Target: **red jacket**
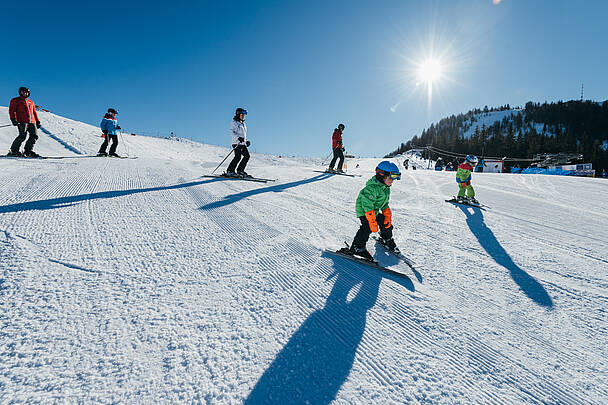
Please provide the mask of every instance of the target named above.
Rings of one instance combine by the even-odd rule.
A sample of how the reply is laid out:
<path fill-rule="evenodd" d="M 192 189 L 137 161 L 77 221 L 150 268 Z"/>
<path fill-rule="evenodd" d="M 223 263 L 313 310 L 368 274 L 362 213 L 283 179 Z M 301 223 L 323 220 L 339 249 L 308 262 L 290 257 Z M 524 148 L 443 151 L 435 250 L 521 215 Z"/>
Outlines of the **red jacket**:
<path fill-rule="evenodd" d="M 342 142 L 342 133 L 339 129 L 335 129 L 332 136 L 332 149 L 334 149 L 338 147 L 342 148 L 343 147 Z"/>
<path fill-rule="evenodd" d="M 15 121 L 19 123 L 30 123 L 34 124 L 40 121 L 37 115 L 35 104 L 31 99 L 19 96 L 11 99 L 9 107 L 9 116 L 11 121 Z"/>

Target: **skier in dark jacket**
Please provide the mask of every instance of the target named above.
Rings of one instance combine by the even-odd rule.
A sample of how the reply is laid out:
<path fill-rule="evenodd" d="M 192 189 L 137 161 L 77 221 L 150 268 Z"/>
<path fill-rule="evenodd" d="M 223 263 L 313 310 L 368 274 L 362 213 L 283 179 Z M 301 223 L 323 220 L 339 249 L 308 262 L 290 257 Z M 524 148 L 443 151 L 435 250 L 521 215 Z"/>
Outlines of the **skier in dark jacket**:
<path fill-rule="evenodd" d="M 339 124 L 337 128 L 333 131 L 332 140 L 333 158 L 331 161 L 327 172 L 334 173 L 345 173 L 342 169 L 344 161 L 344 149 L 342 141 L 342 134 L 345 128 L 344 124 Z M 335 163 L 339 159 L 337 170 L 334 170 Z"/>
<path fill-rule="evenodd" d="M 104 141 L 102 144 L 98 153 L 98 156 L 108 156 L 106 152 L 107 147 L 111 139 L 112 145 L 109 151 L 109 156 L 113 157 L 121 157 L 115 153 L 118 145 L 118 139 L 117 130 L 120 130 L 121 128 L 117 123 L 116 115 L 119 113 L 113 108 L 109 108 L 107 113 L 104 116 L 100 124 L 100 127 L 104 135 Z"/>
<path fill-rule="evenodd" d="M 250 157 L 248 149 L 250 142 L 247 138 L 247 128 L 244 121 L 248 111 L 242 108 L 236 108 L 235 115 L 231 123 L 230 130 L 232 138 L 232 146 L 234 150 L 234 158 L 230 163 L 225 174 L 227 177 L 253 177 L 244 171 Z"/>
<path fill-rule="evenodd" d="M 349 249 L 345 248 L 341 249 L 341 252 L 361 257 L 368 260 L 373 260 L 372 256 L 366 248 L 366 244 L 372 232 L 379 232 L 383 245 L 390 249 L 398 252 L 393 236 L 392 213 L 389 206 L 390 188 L 394 180 L 399 180 L 401 174 L 398 168 L 395 164 L 388 161 L 382 161 L 376 168 L 376 175 L 367 181 L 366 185 L 360 192 L 356 201 L 356 214 L 360 221 L 361 225 Z"/>
<path fill-rule="evenodd" d="M 34 144 L 38 138 L 36 130 L 41 128 L 41 124 L 37 115 L 35 103 L 29 98 L 30 94 L 30 90 L 25 87 L 19 87 L 19 97 L 11 99 L 9 107 L 9 116 L 12 124 L 18 128 L 18 135 L 12 143 L 8 156 L 16 156 L 39 157 L 33 150 Z M 25 140 L 29 132 L 29 137 L 25 145 L 23 155 L 20 151 L 20 146 Z"/>

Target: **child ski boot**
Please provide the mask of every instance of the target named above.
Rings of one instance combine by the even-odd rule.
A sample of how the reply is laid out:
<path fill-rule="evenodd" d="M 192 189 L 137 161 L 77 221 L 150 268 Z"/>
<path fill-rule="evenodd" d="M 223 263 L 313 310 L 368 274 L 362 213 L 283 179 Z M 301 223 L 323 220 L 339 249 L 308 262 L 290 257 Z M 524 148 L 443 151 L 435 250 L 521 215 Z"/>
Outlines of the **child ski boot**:
<path fill-rule="evenodd" d="M 374 260 L 372 256 L 365 246 L 361 247 L 351 246 L 350 250 L 352 255 L 357 256 L 365 260 L 371 261 L 375 261 Z"/>
<path fill-rule="evenodd" d="M 395 242 L 393 238 L 386 240 L 387 239 L 380 238 L 379 240 L 382 245 L 387 249 L 397 254 L 401 253 Z"/>

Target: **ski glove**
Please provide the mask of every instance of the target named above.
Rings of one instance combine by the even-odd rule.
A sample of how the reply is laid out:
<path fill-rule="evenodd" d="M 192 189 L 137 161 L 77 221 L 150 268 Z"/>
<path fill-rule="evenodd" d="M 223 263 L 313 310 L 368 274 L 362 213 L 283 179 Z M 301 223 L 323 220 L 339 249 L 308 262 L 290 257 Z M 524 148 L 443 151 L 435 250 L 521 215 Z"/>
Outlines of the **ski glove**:
<path fill-rule="evenodd" d="M 379 231 L 378 224 L 376 218 L 376 214 L 374 210 L 369 210 L 371 211 L 365 212 L 365 216 L 368 221 L 369 227 L 372 232 L 377 232 Z"/>
<path fill-rule="evenodd" d="M 117 130 L 121 130 L 121 127 L 119 126 L 116 127 Z"/>
<path fill-rule="evenodd" d="M 104 135 L 108 135 L 108 130 L 104 130 L 102 131 Z"/>
<path fill-rule="evenodd" d="M 384 220 L 384 224 L 385 228 L 390 228 L 392 225 L 392 213 L 389 206 L 383 212 Z"/>
<path fill-rule="evenodd" d="M 244 138 L 242 137 L 238 137 L 238 141 L 240 142 L 244 142 Z"/>
<path fill-rule="evenodd" d="M 19 123 L 15 120 L 11 120 L 13 126 L 17 126 L 18 124 Z"/>
<path fill-rule="evenodd" d="M 36 123 L 36 128 L 39 129 L 41 128 L 41 123 L 42 122 L 38 121 Z"/>
<path fill-rule="evenodd" d="M 249 147 L 251 143 L 249 142 L 251 141 L 246 141 L 246 146 Z"/>
<path fill-rule="evenodd" d="M 461 185 L 462 188 L 466 188 L 467 186 L 468 185 L 464 182 L 462 182 Z"/>

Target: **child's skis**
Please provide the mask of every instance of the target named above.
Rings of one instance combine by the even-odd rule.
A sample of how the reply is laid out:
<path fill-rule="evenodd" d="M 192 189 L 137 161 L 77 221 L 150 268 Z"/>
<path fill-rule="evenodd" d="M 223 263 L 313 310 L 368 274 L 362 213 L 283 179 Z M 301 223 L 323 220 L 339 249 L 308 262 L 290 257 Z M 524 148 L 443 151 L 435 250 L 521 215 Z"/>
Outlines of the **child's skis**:
<path fill-rule="evenodd" d="M 377 261 L 373 260 L 365 259 L 345 252 L 344 249 L 336 250 L 332 250 L 326 249 L 325 252 L 330 254 L 339 256 L 346 259 L 380 270 L 396 275 L 404 277 L 409 277 L 405 274 L 400 272 L 380 265 Z M 346 246 L 349 246 L 347 242 L 345 242 Z"/>
<path fill-rule="evenodd" d="M 465 205 L 478 208 L 491 208 L 487 206 L 488 205 L 473 202 L 466 198 L 460 199 L 460 200 L 456 197 L 455 196 L 451 199 L 447 199 L 445 200 L 446 202 L 458 204 Z"/>

